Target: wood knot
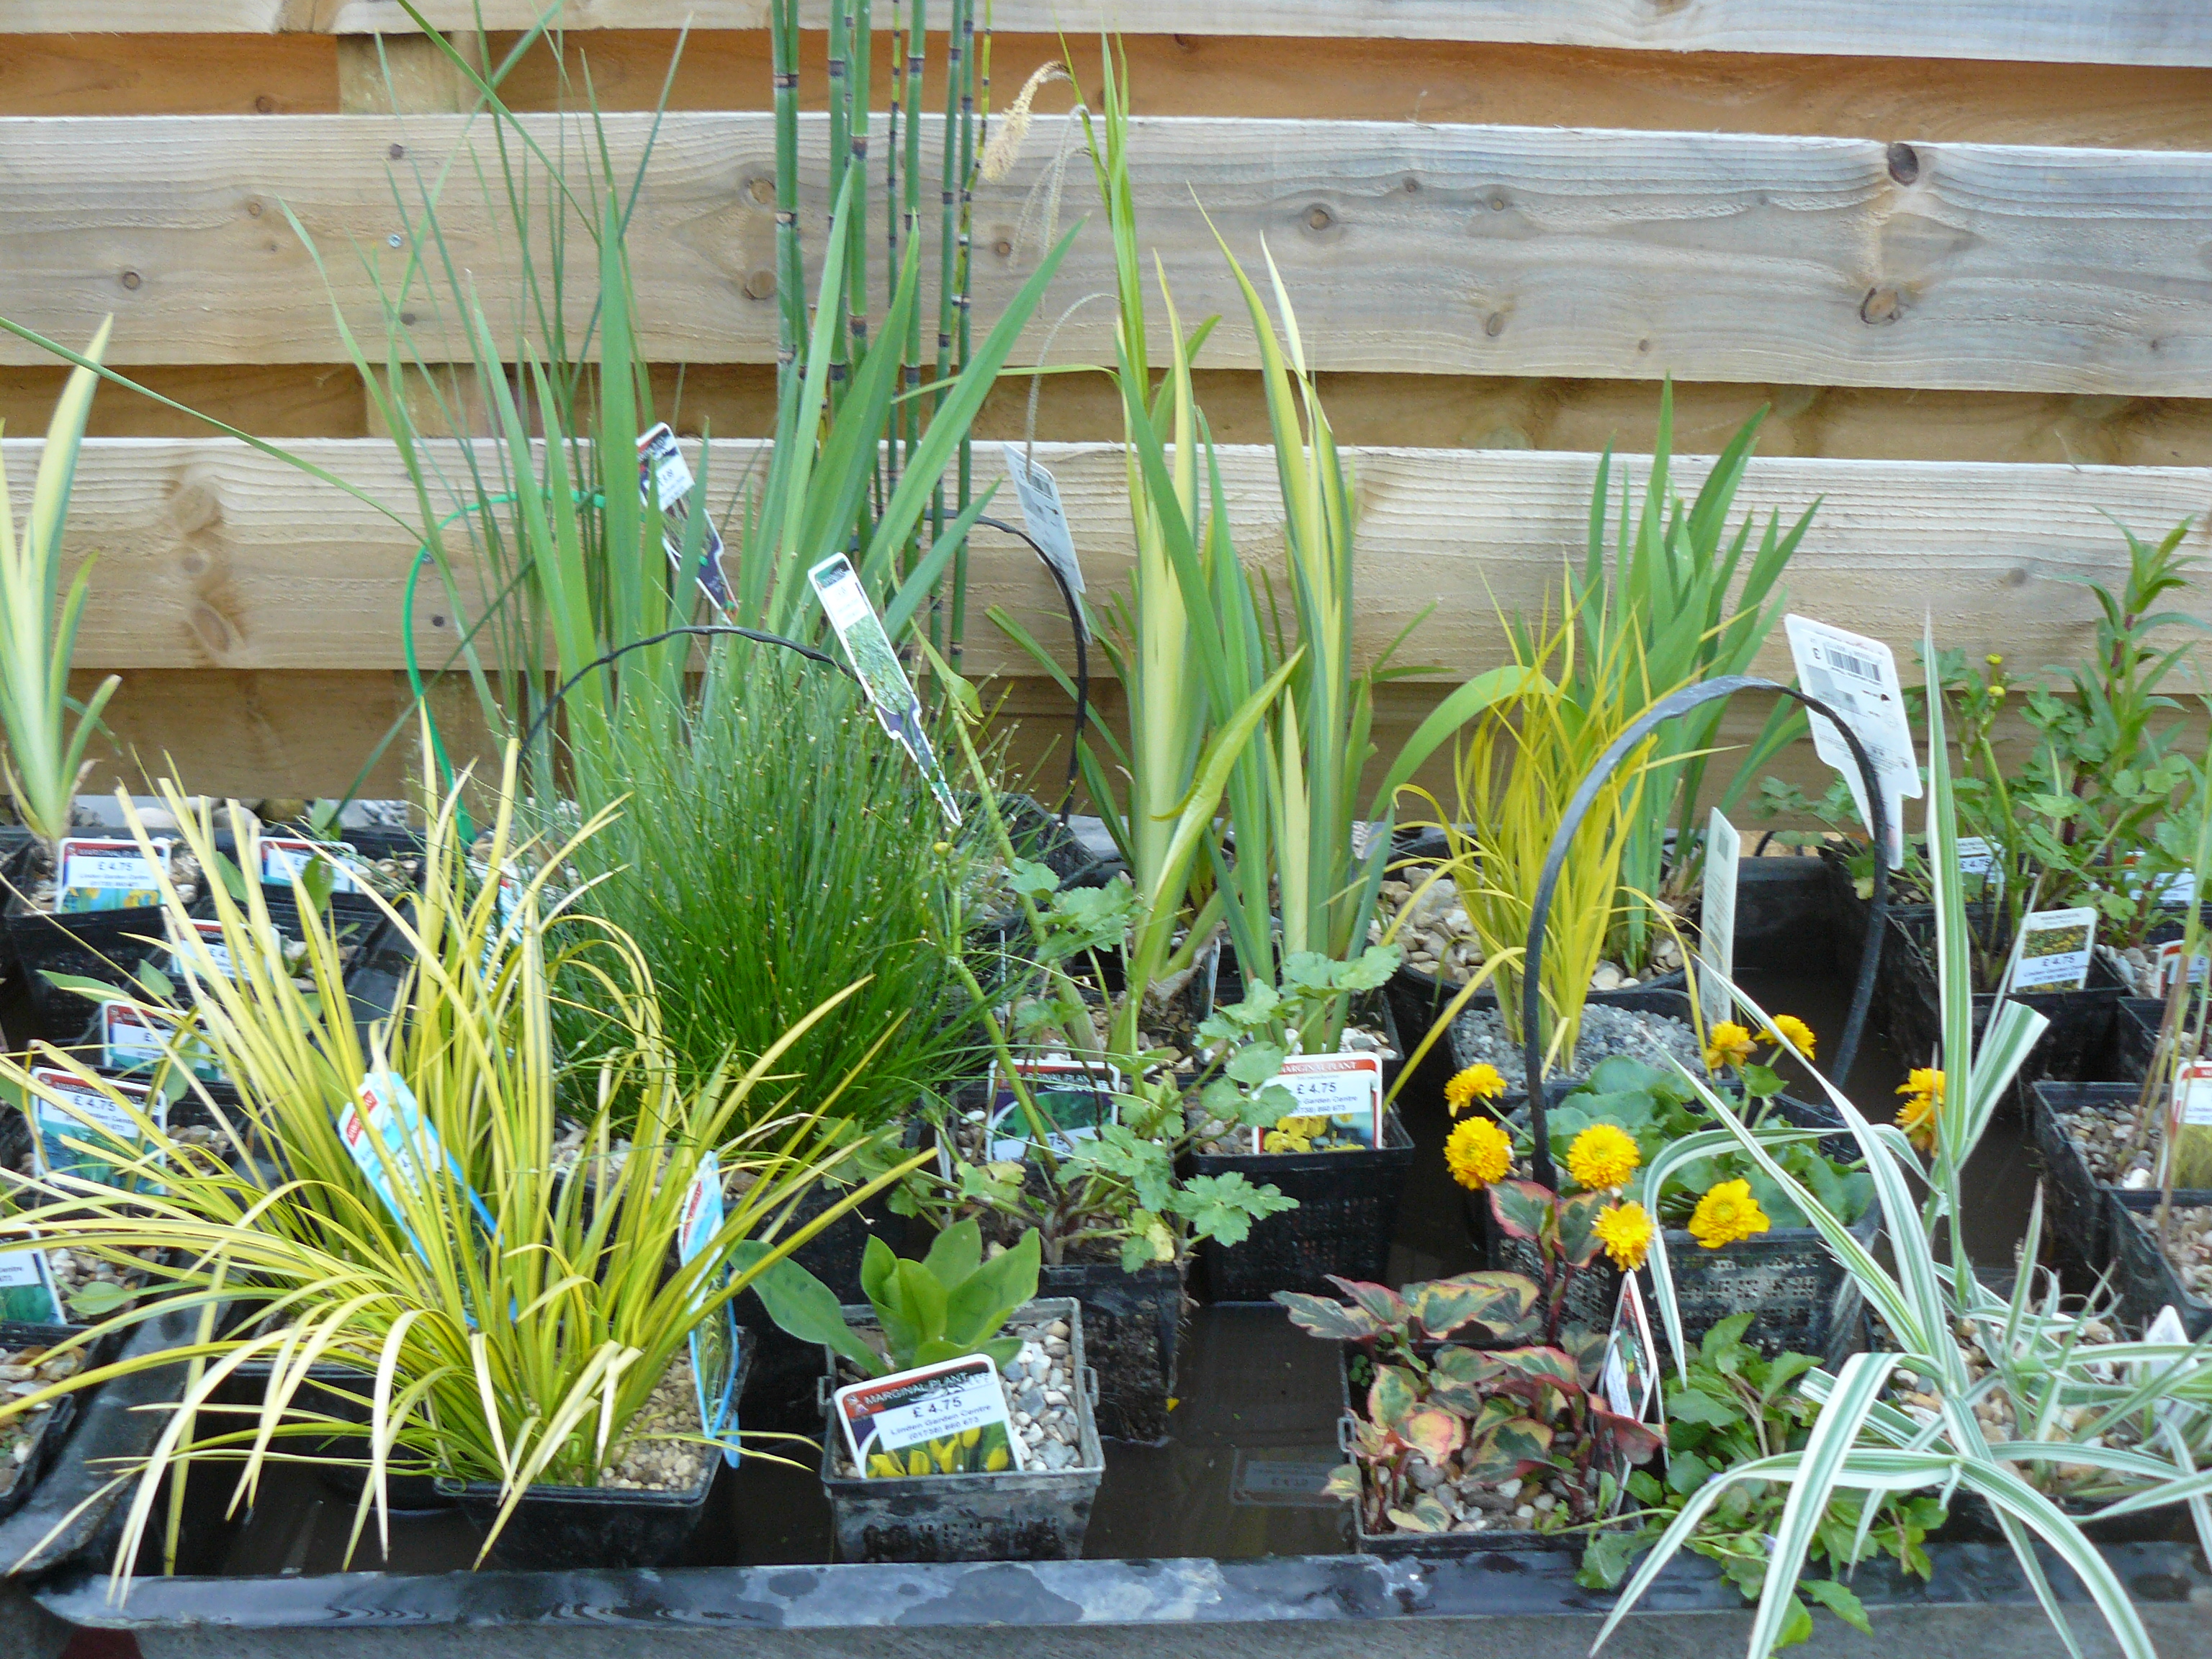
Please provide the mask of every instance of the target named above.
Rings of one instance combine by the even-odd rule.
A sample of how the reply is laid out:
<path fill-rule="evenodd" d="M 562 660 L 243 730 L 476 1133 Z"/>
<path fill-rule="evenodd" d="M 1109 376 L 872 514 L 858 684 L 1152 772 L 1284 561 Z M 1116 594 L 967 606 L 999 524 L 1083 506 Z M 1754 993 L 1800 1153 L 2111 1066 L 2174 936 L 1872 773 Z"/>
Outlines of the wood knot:
<path fill-rule="evenodd" d="M 755 301 L 765 301 L 773 297 L 777 290 L 774 271 L 763 268 L 749 273 L 743 283 L 742 290 L 745 296 Z"/>
<path fill-rule="evenodd" d="M 1909 185 L 1916 182 L 1920 172 L 1920 159 L 1913 145 L 1900 142 L 1889 144 L 1887 150 L 1887 170 L 1892 179 L 1899 185 Z"/>
<path fill-rule="evenodd" d="M 1309 228 L 1316 232 L 1326 230 L 1335 222 L 1335 216 L 1326 205 L 1316 204 L 1309 208 L 1304 216 L 1304 222 Z"/>
<path fill-rule="evenodd" d="M 1869 290 L 1862 303 L 1860 313 L 1863 321 L 1870 325 L 1886 325 L 1899 320 L 1904 313 L 1905 307 L 1897 289 L 1878 286 Z"/>

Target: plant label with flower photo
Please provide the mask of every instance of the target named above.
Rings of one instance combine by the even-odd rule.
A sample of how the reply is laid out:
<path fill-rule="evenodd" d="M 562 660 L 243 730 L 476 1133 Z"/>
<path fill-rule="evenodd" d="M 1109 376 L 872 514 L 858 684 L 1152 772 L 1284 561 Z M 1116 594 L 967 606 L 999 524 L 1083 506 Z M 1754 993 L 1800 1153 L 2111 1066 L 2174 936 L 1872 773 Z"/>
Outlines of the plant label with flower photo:
<path fill-rule="evenodd" d="M 1741 835 L 1717 806 L 1711 811 L 1706 836 L 1698 957 L 1698 991 L 1703 1016 L 1709 1024 L 1728 1019 L 1733 1010 L 1733 947 L 1740 869 Z"/>
<path fill-rule="evenodd" d="M 359 1086 L 356 1101 L 342 1109 L 337 1124 L 340 1139 L 364 1177 L 406 1235 L 416 1253 L 428 1261 L 428 1255 L 408 1219 L 405 1205 L 394 1182 L 404 1182 L 410 1195 L 421 1196 L 428 1187 L 430 1170 L 442 1168 L 488 1237 L 496 1232 L 496 1223 L 481 1198 L 470 1187 L 458 1162 L 446 1151 L 434 1127 L 425 1118 L 410 1089 L 398 1074 L 386 1071 L 368 1073 Z"/>
<path fill-rule="evenodd" d="M 1026 446 L 1010 442 L 1003 445 L 1006 469 L 1024 516 L 1028 534 L 1048 564 L 1057 572 L 1072 593 L 1080 599 L 1086 592 L 1082 570 L 1054 475 L 1026 453 Z M 1091 637 L 1086 610 L 1079 603 L 1074 608 L 1078 625 L 1086 641 Z"/>
<path fill-rule="evenodd" d="M 226 937 L 223 924 L 218 921 L 194 918 L 187 925 L 221 975 L 234 982 L 237 978 L 236 968 Z M 168 917 L 168 955 L 179 975 L 190 981 L 191 976 L 191 958 L 180 946 L 183 943 L 176 917 Z"/>
<path fill-rule="evenodd" d="M 2092 961 L 2098 912 L 2093 906 L 2032 913 L 2025 918 L 2016 945 L 2009 988 L 2013 991 L 2066 989 L 2081 989 L 2085 986 Z"/>
<path fill-rule="evenodd" d="M 1095 1139 L 1103 1126 L 1118 1119 L 1117 1097 L 1124 1084 L 1119 1069 L 1066 1058 L 1015 1060 L 1015 1075 L 1027 1086 L 1039 1113 L 1045 1120 L 1047 1148 L 1058 1156 L 1067 1156 L 1079 1141 Z M 1015 1090 L 994 1066 L 992 1104 L 988 1122 L 989 1157 L 997 1163 L 1025 1159 L 1036 1145 L 1036 1133 Z"/>
<path fill-rule="evenodd" d="M 161 903 L 160 876 L 167 871 L 170 841 L 164 839 L 154 841 L 155 857 L 151 860 L 134 839 L 70 837 L 58 842 L 56 911 L 70 914 L 150 907 Z"/>
<path fill-rule="evenodd" d="M 1657 1352 L 1637 1274 L 1625 1272 L 1622 1275 L 1601 1374 L 1601 1385 L 1612 1413 L 1634 1421 L 1647 1421 L 1660 1405 Z"/>
<path fill-rule="evenodd" d="M 132 1115 L 107 1093 L 64 1070 L 40 1066 L 30 1074 L 39 1091 L 32 1096 L 36 1168 L 42 1177 L 67 1176 L 130 1192 L 142 1189 L 137 1178 L 121 1176 L 121 1167 L 143 1154 L 147 1139 Z M 125 1099 L 159 1129 L 166 1124 L 167 1102 L 154 1097 L 145 1084 L 106 1079 L 106 1088 Z M 148 1184 L 142 1190 L 158 1193 L 159 1188 Z"/>
<path fill-rule="evenodd" d="M 682 572 L 684 534 L 688 525 L 695 479 L 673 433 L 665 422 L 658 423 L 637 437 L 640 497 L 649 510 L 658 512 L 664 519 L 664 549 L 673 568 Z M 694 580 L 716 609 L 726 615 L 732 603 L 723 566 L 724 544 L 710 517 L 702 523 L 702 551 Z"/>
<path fill-rule="evenodd" d="M 350 868 L 359 859 L 358 850 L 351 842 L 320 842 L 298 837 L 263 836 L 258 839 L 259 878 L 263 884 L 286 888 L 319 861 L 329 870 L 331 893 L 360 893 L 363 889 Z"/>
<path fill-rule="evenodd" d="M 841 553 L 821 562 L 808 571 L 809 580 L 884 730 L 908 754 L 930 787 L 947 822 L 956 829 L 963 822 L 927 734 L 922 708 L 855 571 Z"/>
<path fill-rule="evenodd" d="M 1984 897 L 1994 898 L 2001 896 L 2003 889 L 2003 867 L 1990 842 L 1983 837 L 1961 836 L 1956 839 L 1955 845 L 1965 896 L 1970 902 Z"/>
<path fill-rule="evenodd" d="M 46 1251 L 40 1247 L 0 1251 L 0 1319 L 20 1323 L 60 1325 L 69 1322 L 54 1281 Z"/>
<path fill-rule="evenodd" d="M 1297 1099 L 1294 1118 L 1325 1119 L 1335 1133 L 1370 1149 L 1382 1145 L 1384 1115 L 1381 1059 L 1373 1053 L 1345 1052 L 1285 1057 L 1278 1073 L 1265 1086 L 1281 1086 Z M 1265 1127 L 1252 1129 L 1254 1152 L 1265 1150 Z"/>
<path fill-rule="evenodd" d="M 2166 941 L 2159 946 L 2156 957 L 2156 981 L 2160 996 L 2170 993 L 2180 973 L 2184 946 L 2181 940 Z M 2200 952 L 2191 959 L 2189 976 L 2191 985 L 2201 985 L 2206 982 L 2209 973 L 2212 973 L 2212 959 Z"/>
<path fill-rule="evenodd" d="M 688 1340 L 698 1409 L 704 1436 L 722 1444 L 725 1463 L 735 1468 L 742 1461 L 737 1410 L 735 1364 L 739 1346 L 733 1307 L 726 1301 L 714 1313 L 694 1325 Z M 714 1156 L 705 1154 L 686 1194 L 679 1220 L 678 1239 L 678 1263 L 687 1267 L 711 1245 L 724 1224 L 725 1213 L 721 1179 Z M 727 1261 L 700 1283 L 697 1300 L 702 1302 L 728 1282 Z"/>
<path fill-rule="evenodd" d="M 868 1479 L 1006 1472 L 1026 1468 L 1024 1449 L 1013 1427 L 997 1366 L 988 1355 L 975 1354 L 846 1386 L 835 1392 L 832 1408 L 854 1466 Z"/>
<path fill-rule="evenodd" d="M 164 1011 L 110 1000 L 100 1006 L 99 1025 L 103 1068 L 128 1074 L 154 1073 L 173 1053 L 194 1076 L 204 1081 L 223 1081 L 223 1073 L 205 1042 L 195 1032 L 184 1031 L 179 1017 Z"/>
<path fill-rule="evenodd" d="M 1785 616 L 1784 623 L 1800 686 L 1806 694 L 1834 708 L 1864 747 L 1883 793 L 1888 830 L 1885 852 L 1891 869 L 1902 867 L 1904 849 L 1901 799 L 1922 795 L 1917 759 L 1893 653 L 1886 643 L 1793 614 Z M 1832 721 L 1817 712 L 1807 711 L 1819 758 L 1843 775 L 1863 823 L 1872 825 L 1872 815 L 1861 775 L 1845 738 Z"/>

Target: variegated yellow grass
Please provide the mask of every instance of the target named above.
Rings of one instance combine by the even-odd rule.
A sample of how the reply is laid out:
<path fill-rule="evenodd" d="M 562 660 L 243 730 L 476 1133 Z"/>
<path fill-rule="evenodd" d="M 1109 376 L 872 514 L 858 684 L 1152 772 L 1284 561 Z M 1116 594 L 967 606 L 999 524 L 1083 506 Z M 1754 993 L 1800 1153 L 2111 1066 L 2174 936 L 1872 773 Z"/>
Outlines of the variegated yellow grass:
<path fill-rule="evenodd" d="M 515 756 L 511 747 L 482 867 L 458 832 L 458 784 L 430 828 L 422 890 L 386 918 L 417 950 L 391 1018 L 358 1034 L 344 991 L 338 941 L 312 904 L 301 904 L 305 967 L 289 967 L 256 884 L 210 884 L 233 975 L 189 927 L 180 929 L 179 958 L 198 999 L 193 1023 L 240 1097 L 228 1112 L 199 1091 L 218 1128 L 211 1146 L 184 1145 L 69 1056 L 49 1049 L 32 1058 L 70 1070 L 131 1116 L 145 1140 L 121 1170 L 161 1188 L 131 1195 L 61 1175 L 27 1183 L 0 1240 L 40 1236 L 111 1259 L 153 1252 L 146 1304 L 101 1328 L 124 1329 L 167 1307 L 198 1316 L 198 1339 L 185 1347 L 115 1362 L 0 1407 L 0 1419 L 126 1371 L 188 1360 L 187 1384 L 149 1455 L 111 1485 L 135 1485 L 116 1561 L 118 1595 L 151 1521 L 162 1476 L 173 1473 L 167 1559 L 173 1559 L 184 1472 L 198 1465 L 238 1465 L 233 1506 L 248 1504 L 271 1462 L 315 1460 L 287 1446 L 362 1429 L 295 1401 L 312 1367 L 334 1363 L 355 1375 L 332 1389 L 366 1417 L 371 1450 L 349 1549 L 383 1505 L 392 1465 L 499 1484 L 503 1502 L 485 1551 L 533 1485 L 595 1485 L 628 1446 L 631 1423 L 700 1322 L 721 1312 L 765 1267 L 915 1166 L 909 1160 L 798 1225 L 797 1201 L 862 1144 L 819 1109 L 803 1115 L 761 1109 L 789 1042 L 842 998 L 833 998 L 758 1057 L 733 1055 L 704 1081 L 686 1086 L 665 1051 L 652 981 L 629 943 L 553 892 L 574 844 L 541 850 L 514 844 Z M 386 1161 L 393 1199 L 387 1208 L 341 1142 L 336 1120 L 373 1066 L 398 1074 L 453 1163 L 416 1158 L 417 1176 Z M 603 1052 L 562 1058 L 551 1043 L 551 984 L 562 963 L 584 968 L 608 1018 Z M 687 1190 L 710 1154 L 733 1190 L 722 1226 L 682 1268 L 669 1272 Z M 219 868 L 212 823 L 167 787 L 167 802 L 204 866 Z M 244 1408 L 215 1403 L 221 1385 L 248 1362 L 270 1368 L 261 1402 Z M 480 872 L 513 861 L 534 868 L 510 921 Z M 630 1146 L 616 1141 L 609 1103 L 620 1092 L 638 1109 Z M 0 1074 L 15 1091 L 52 1099 L 22 1064 L 3 1060 Z M 556 1154 L 564 1121 L 582 1131 L 572 1160 Z M 246 851 L 252 827 L 234 808 L 231 827 Z M 173 888 L 165 889 L 170 916 L 185 916 Z"/>

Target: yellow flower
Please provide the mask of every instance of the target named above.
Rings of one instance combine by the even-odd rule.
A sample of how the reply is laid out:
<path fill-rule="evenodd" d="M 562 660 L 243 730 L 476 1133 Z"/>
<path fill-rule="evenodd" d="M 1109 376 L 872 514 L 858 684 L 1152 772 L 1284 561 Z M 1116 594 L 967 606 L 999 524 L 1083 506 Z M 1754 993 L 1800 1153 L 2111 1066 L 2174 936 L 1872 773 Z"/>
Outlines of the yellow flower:
<path fill-rule="evenodd" d="M 1807 1024 L 1794 1015 L 1783 1014 L 1775 1017 L 1772 1023 L 1776 1030 L 1808 1061 L 1815 1058 L 1815 1035 Z"/>
<path fill-rule="evenodd" d="M 1329 1120 L 1323 1115 L 1287 1116 L 1279 1120 L 1275 1128 L 1285 1133 L 1310 1139 L 1324 1133 L 1329 1126 Z"/>
<path fill-rule="evenodd" d="M 1740 1066 L 1750 1060 L 1753 1051 L 1753 1041 L 1749 1031 L 1739 1024 L 1723 1021 L 1714 1024 L 1710 1030 L 1704 1059 L 1709 1068 L 1717 1070 L 1733 1066 Z"/>
<path fill-rule="evenodd" d="M 1932 1151 L 1936 1139 L 1937 1119 L 1944 1091 L 1944 1073 L 1934 1067 L 1917 1067 L 1911 1071 L 1907 1081 L 1894 1091 L 1906 1098 L 1894 1119 L 1914 1146 L 1924 1153 Z"/>
<path fill-rule="evenodd" d="M 1702 1248 L 1712 1249 L 1766 1232 L 1771 1224 L 1753 1196 L 1747 1182 L 1741 1179 L 1717 1183 L 1700 1199 L 1687 1228 Z"/>
<path fill-rule="evenodd" d="M 1993 668 L 2002 666 L 2004 659 L 2001 653 L 1991 653 L 1985 656 L 1985 661 L 1988 665 Z"/>
<path fill-rule="evenodd" d="M 1568 1173 L 1577 1184 L 1587 1191 L 1612 1190 L 1623 1187 L 1641 1162 L 1634 1139 L 1615 1125 L 1599 1121 L 1581 1131 L 1570 1147 L 1567 1155 Z"/>
<path fill-rule="evenodd" d="M 1304 1153 L 1312 1151 L 1310 1137 L 1279 1129 L 1267 1132 L 1263 1139 L 1262 1149 L 1267 1153 Z"/>
<path fill-rule="evenodd" d="M 1454 1179 L 1470 1190 L 1483 1188 L 1504 1177 L 1511 1167 L 1511 1144 L 1507 1135 L 1492 1119 L 1479 1116 L 1457 1125 L 1448 1137 L 1444 1149 L 1447 1165 Z"/>
<path fill-rule="evenodd" d="M 1455 1117 L 1479 1099 L 1486 1102 L 1494 1099 L 1504 1092 L 1506 1085 L 1504 1078 L 1495 1067 L 1486 1064 L 1478 1064 L 1463 1069 L 1452 1077 L 1444 1086 L 1445 1099 L 1452 1115 Z"/>
<path fill-rule="evenodd" d="M 1633 1271 L 1643 1267 L 1654 1231 L 1651 1217 L 1640 1203 L 1608 1205 L 1599 1212 L 1593 1228 L 1613 1264 L 1626 1271 Z"/>

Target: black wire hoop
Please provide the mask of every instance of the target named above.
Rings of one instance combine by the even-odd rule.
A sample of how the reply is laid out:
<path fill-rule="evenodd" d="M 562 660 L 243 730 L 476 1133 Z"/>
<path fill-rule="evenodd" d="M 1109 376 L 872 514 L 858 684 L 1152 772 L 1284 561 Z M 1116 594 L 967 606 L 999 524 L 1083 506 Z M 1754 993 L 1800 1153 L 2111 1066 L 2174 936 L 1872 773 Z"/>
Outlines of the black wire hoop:
<path fill-rule="evenodd" d="M 696 624 L 682 626 L 627 643 L 591 661 L 563 682 L 547 700 L 524 734 L 520 746 L 526 751 L 570 690 L 599 669 L 608 666 L 629 652 L 650 647 L 679 636 L 735 636 L 787 649 L 807 659 L 830 666 L 857 682 L 857 678 L 845 665 L 826 653 L 787 637 L 732 624 Z"/>
<path fill-rule="evenodd" d="M 1838 1077 L 1847 1076 L 1862 1036 L 1881 952 L 1889 896 L 1887 807 L 1871 758 L 1855 731 L 1832 708 L 1797 689 L 1756 676 L 1726 676 L 1671 692 L 1644 713 L 1601 756 L 1571 796 L 1547 851 L 1532 908 L 1529 938 L 1522 962 L 1524 1074 L 1533 1137 L 1532 1172 L 1539 1185 L 1556 1186 L 1548 1133 L 1547 1091 L 1542 1079 L 1541 990 L 1540 975 L 1542 947 L 1553 894 L 1575 835 L 1600 791 L 1628 754 L 1659 724 L 1742 690 L 1769 691 L 1794 700 L 1830 720 L 1848 744 L 1868 800 L 1875 854 L 1870 915 L 1850 1006 L 1830 1069 Z"/>

